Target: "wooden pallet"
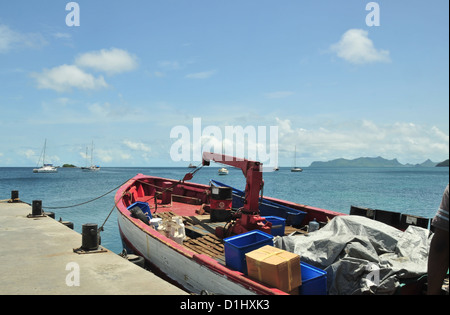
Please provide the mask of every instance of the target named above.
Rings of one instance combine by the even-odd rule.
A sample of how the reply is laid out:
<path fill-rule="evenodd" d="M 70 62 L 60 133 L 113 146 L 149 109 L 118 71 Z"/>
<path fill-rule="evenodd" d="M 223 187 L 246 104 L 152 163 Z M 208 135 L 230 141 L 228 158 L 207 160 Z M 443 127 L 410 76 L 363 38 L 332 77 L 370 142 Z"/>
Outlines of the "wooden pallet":
<path fill-rule="evenodd" d="M 204 254 L 209 256 L 224 264 L 225 264 L 224 251 L 224 247 L 222 241 L 214 235 L 207 235 L 193 239 L 191 238 L 186 239 L 183 243 L 183 245 L 195 252 L 199 254 Z"/>
<path fill-rule="evenodd" d="M 209 215 L 205 216 L 182 216 L 183 222 L 185 226 L 186 234 L 194 237 L 187 236 L 183 244 L 186 247 L 199 254 L 205 254 L 215 259 L 221 263 L 225 264 L 223 241 L 217 237 L 212 233 L 218 224 L 218 223 L 209 223 Z M 176 214 L 169 211 L 155 214 L 154 216 L 165 220 L 171 220 Z"/>
<path fill-rule="evenodd" d="M 166 211 L 168 212 L 161 212 L 153 214 L 152 215 L 157 218 L 160 218 L 164 220 L 172 220 L 172 217 L 177 216 L 176 214 L 170 211 Z"/>

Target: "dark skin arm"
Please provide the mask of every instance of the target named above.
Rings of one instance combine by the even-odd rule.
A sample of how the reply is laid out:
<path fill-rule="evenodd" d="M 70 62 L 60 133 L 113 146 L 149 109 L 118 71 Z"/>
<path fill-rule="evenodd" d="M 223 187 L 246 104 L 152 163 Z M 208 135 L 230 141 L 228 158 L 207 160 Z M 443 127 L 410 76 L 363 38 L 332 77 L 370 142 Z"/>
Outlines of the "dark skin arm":
<path fill-rule="evenodd" d="M 449 232 L 437 228 L 433 237 L 430 245 L 430 249 L 428 261 L 428 295 L 437 295 L 441 294 L 441 289 L 443 281 L 446 275 L 447 271 L 449 267 Z"/>

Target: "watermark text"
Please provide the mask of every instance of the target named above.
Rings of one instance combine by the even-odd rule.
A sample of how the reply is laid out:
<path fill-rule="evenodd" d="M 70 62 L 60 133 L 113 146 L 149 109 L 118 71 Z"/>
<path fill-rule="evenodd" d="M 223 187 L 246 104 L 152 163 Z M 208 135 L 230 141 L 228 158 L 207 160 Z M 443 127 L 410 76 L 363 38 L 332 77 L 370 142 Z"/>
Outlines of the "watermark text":
<path fill-rule="evenodd" d="M 67 26 L 71 27 L 76 26 L 80 26 L 80 7 L 78 3 L 76 2 L 70 2 L 66 4 L 66 11 L 70 11 L 66 16 L 66 17 L 65 21 Z"/>
<path fill-rule="evenodd" d="M 65 269 L 66 271 L 70 271 L 67 275 L 65 280 L 67 286 L 72 287 L 76 286 L 76 287 L 80 286 L 80 268 L 78 264 L 74 262 L 71 262 L 67 264 Z"/>
<path fill-rule="evenodd" d="M 366 11 L 370 11 L 368 15 L 367 13 L 366 20 L 366 25 L 370 27 L 375 26 L 380 26 L 380 7 L 378 3 L 376 2 L 369 2 L 366 6 Z"/>
<path fill-rule="evenodd" d="M 171 129 L 170 136 L 171 139 L 178 139 L 171 145 L 170 154 L 172 161 L 176 162 L 183 161 L 188 162 L 192 161 L 197 162 L 202 162 L 202 152 L 210 152 L 221 153 L 225 155 L 229 157 L 245 158 L 263 163 L 266 170 L 278 166 L 278 126 L 248 126 L 244 127 L 240 126 L 226 126 L 222 129 L 217 126 L 210 126 L 202 127 L 201 118 L 193 118 L 192 131 L 186 126 L 177 126 Z"/>

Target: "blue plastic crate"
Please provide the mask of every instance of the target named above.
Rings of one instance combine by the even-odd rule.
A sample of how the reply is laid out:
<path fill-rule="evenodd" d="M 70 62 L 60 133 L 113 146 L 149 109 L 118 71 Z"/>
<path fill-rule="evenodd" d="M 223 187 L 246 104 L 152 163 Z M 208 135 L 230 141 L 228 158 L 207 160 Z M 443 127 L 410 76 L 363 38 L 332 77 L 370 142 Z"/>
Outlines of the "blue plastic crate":
<path fill-rule="evenodd" d="M 245 256 L 245 254 L 266 245 L 270 245 L 273 246 L 273 236 L 261 231 L 257 230 L 253 230 L 242 234 L 226 238 L 224 240 L 225 259 L 226 265 L 232 269 L 239 271 L 247 275 L 247 266 Z"/>
<path fill-rule="evenodd" d="M 299 288 L 299 295 L 327 295 L 327 274 L 325 271 L 315 267 L 301 261 L 301 272 L 302 284 Z"/>
<path fill-rule="evenodd" d="M 127 207 L 127 210 L 131 211 L 134 207 L 139 207 L 142 211 L 147 217 L 149 220 L 153 218 L 152 217 L 150 207 L 147 202 L 138 202 L 140 201 L 136 202 Z"/>
<path fill-rule="evenodd" d="M 263 218 L 272 223 L 271 235 L 276 236 L 284 236 L 285 232 L 285 229 L 286 219 L 280 217 L 274 216 L 267 216 Z"/>

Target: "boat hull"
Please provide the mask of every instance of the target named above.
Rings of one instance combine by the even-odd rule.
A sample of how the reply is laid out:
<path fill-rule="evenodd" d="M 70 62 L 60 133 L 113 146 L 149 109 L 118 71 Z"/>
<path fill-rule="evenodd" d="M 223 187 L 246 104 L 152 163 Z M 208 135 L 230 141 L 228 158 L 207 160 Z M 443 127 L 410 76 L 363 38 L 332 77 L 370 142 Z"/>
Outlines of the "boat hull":
<path fill-rule="evenodd" d="M 57 173 L 58 171 L 58 169 L 53 167 L 44 167 L 37 169 L 33 169 L 33 173 Z"/>
<path fill-rule="evenodd" d="M 100 167 L 92 166 L 90 167 L 83 167 L 80 169 L 84 172 L 96 172 L 100 171 Z"/>

